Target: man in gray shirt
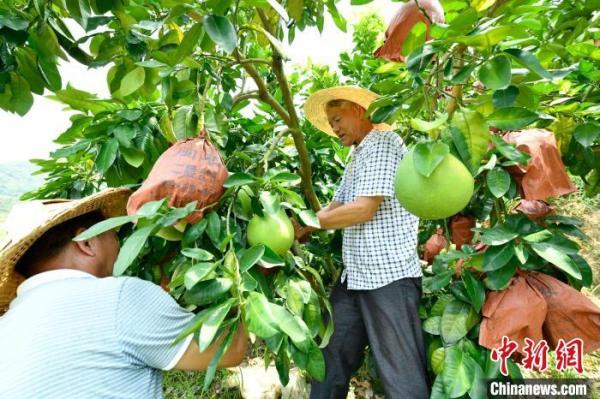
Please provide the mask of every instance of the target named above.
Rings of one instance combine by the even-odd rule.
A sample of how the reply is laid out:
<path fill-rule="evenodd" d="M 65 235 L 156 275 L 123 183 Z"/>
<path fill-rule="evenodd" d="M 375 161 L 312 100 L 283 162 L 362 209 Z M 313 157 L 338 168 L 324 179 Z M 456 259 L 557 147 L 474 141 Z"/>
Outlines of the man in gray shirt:
<path fill-rule="evenodd" d="M 344 146 L 355 146 L 339 187 L 329 205 L 318 213 L 321 229 L 344 229 L 343 246 L 342 250 L 344 269 L 340 280 L 331 293 L 333 312 L 334 332 L 329 344 L 324 350 L 326 365 L 326 378 L 324 382 L 313 381 L 310 395 L 312 399 L 346 398 L 350 379 L 362 362 L 364 348 L 368 344 L 372 350 L 387 398 L 429 398 L 429 393 L 424 344 L 418 310 L 421 294 L 421 270 L 417 250 L 418 219 L 403 208 L 394 196 L 394 177 L 397 166 L 406 152 L 403 140 L 387 126 L 374 126 L 366 116 L 366 110 L 377 95 L 367 90 L 355 87 L 336 87 L 315 92 L 306 102 L 305 111 L 307 119 L 325 133 L 338 137 Z M 301 239 L 315 228 L 296 226 L 296 238 Z"/>
<path fill-rule="evenodd" d="M 74 237 L 104 218 L 124 214 L 129 190 L 110 189 L 80 200 L 68 201 L 52 200 L 21 203 L 14 207 L 5 221 L 10 239 L 0 251 L 0 397 L 7 399 L 51 398 L 162 398 L 162 370 L 178 369 L 189 370 L 206 370 L 222 338 L 201 353 L 191 333 L 175 344 L 175 340 L 189 325 L 195 314 L 180 307 L 170 295 L 153 283 L 132 277 L 110 277 L 120 247 L 116 233 L 112 230 L 83 241 L 71 241 Z M 247 336 L 243 327 L 237 330 L 230 347 L 219 363 L 220 367 L 236 366 L 243 359 L 247 346 Z"/>

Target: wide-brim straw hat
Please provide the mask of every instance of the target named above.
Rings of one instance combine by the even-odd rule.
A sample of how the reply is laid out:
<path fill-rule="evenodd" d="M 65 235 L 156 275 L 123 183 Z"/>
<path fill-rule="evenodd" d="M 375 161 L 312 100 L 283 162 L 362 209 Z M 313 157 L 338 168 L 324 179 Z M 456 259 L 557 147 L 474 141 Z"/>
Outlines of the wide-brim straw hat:
<path fill-rule="evenodd" d="M 0 315 L 6 311 L 10 302 L 15 298 L 17 286 L 25 279 L 15 271 L 15 265 L 36 240 L 53 227 L 81 215 L 98 210 L 107 218 L 126 214 L 126 202 L 132 190 L 124 188 L 110 188 L 84 198 L 76 200 L 63 200 L 59 199 L 39 200 L 20 202 L 14 205 L 7 217 L 3 227 L 7 232 L 8 240 L 0 245 Z"/>
<path fill-rule="evenodd" d="M 329 123 L 326 112 L 326 107 L 327 103 L 333 100 L 346 100 L 357 104 L 366 109 L 368 109 L 372 102 L 379 98 L 379 95 L 369 90 L 360 87 L 352 86 L 339 86 L 323 89 L 318 91 L 309 96 L 305 103 L 304 108 L 306 118 L 317 128 L 327 134 L 332 136 L 337 137 Z M 373 125 L 377 130 L 391 130 L 392 126 L 382 123 Z"/>

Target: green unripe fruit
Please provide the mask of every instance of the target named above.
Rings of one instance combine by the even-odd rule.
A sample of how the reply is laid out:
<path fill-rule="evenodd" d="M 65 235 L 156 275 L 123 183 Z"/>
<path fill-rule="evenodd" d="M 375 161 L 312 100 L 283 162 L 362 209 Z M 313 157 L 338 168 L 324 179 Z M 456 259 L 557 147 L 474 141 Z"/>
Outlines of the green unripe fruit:
<path fill-rule="evenodd" d="M 292 223 L 283 210 L 273 214 L 269 214 L 265 213 L 263 217 L 256 215 L 253 216 L 248 225 L 247 234 L 248 243 L 252 246 L 260 244 L 267 246 L 279 255 L 284 255 L 292 246 L 294 239 L 294 231 Z"/>
<path fill-rule="evenodd" d="M 474 190 L 474 180 L 468 169 L 457 158 L 450 154 L 446 156 L 429 177 L 422 176 L 414 167 L 413 156 L 413 151 L 409 151 L 398 166 L 395 179 L 395 191 L 397 199 L 406 210 L 422 219 L 436 220 L 449 217 L 459 212 L 467 206 Z"/>

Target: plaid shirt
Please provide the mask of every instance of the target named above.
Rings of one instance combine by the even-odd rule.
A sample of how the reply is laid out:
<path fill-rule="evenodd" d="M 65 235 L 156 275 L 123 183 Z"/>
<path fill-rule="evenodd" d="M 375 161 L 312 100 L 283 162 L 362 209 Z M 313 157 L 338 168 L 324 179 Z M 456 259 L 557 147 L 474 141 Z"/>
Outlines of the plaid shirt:
<path fill-rule="evenodd" d="M 342 281 L 347 279 L 347 288 L 357 290 L 372 290 L 386 285 L 401 278 L 416 277 L 422 276 L 421 268 L 417 252 L 418 218 L 411 214 L 400 205 L 395 196 L 394 182 L 397 165 L 406 153 L 406 148 L 401 137 L 390 131 L 382 131 L 372 130 L 354 150 L 347 165 L 340 185 L 332 200 L 346 204 L 361 196 L 385 196 L 372 219 L 365 223 L 351 226 L 344 229 L 342 250 L 344 266 Z"/>

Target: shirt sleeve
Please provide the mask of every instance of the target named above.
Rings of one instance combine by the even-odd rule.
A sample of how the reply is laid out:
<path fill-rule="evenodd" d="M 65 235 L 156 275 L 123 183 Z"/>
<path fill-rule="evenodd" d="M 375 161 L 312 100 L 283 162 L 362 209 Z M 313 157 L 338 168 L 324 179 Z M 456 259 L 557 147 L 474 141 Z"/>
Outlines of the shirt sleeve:
<path fill-rule="evenodd" d="M 194 314 L 179 306 L 175 300 L 160 287 L 150 282 L 136 278 L 130 278 L 124 277 L 125 281 L 121 289 L 117 315 L 117 334 L 123 351 L 132 364 L 151 367 L 163 370 L 168 370 L 174 367 L 184 354 L 193 338 L 192 333 L 178 344 L 172 345 L 175 340 L 193 318 Z"/>
<path fill-rule="evenodd" d="M 400 137 L 391 132 L 382 136 L 375 145 L 365 149 L 365 153 L 360 165 L 357 169 L 357 180 L 356 197 L 361 196 L 383 196 L 390 197 L 394 196 L 395 192 L 394 184 L 396 171 L 398 164 L 402 159 L 406 151 L 405 147 Z"/>

